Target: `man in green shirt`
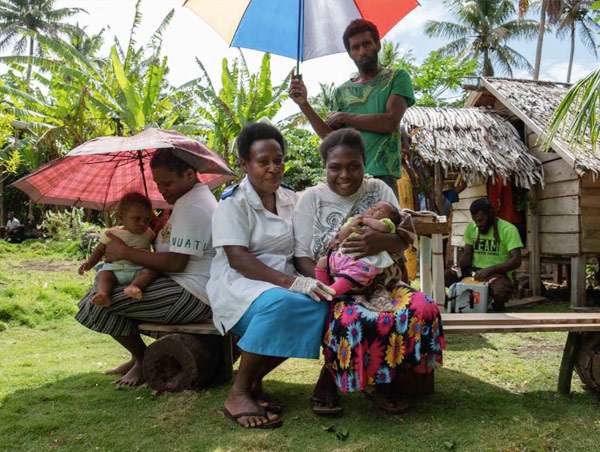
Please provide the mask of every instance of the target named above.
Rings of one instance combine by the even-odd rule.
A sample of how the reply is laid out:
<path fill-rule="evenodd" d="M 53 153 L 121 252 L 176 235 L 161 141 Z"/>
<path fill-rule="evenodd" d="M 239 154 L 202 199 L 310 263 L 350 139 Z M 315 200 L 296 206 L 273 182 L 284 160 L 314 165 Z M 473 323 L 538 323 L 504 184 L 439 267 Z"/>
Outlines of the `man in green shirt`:
<path fill-rule="evenodd" d="M 378 53 L 381 47 L 379 32 L 374 24 L 361 18 L 351 22 L 344 32 L 343 38 L 345 47 L 358 69 L 358 75 L 336 88 L 334 95 L 334 111 L 324 120 L 315 112 L 308 100 L 306 87 L 300 78 L 294 77 L 290 85 L 290 96 L 296 102 L 316 133 L 323 138 L 332 131 L 344 127 L 353 127 L 359 131 L 365 143 L 366 155 L 366 172 L 384 181 L 397 193 L 396 180 L 400 177 L 401 165 L 399 142 L 399 124 L 407 108 L 415 103 L 414 93 L 409 74 L 405 71 L 382 68 L 378 62 Z"/>
<path fill-rule="evenodd" d="M 517 228 L 512 224 L 496 217 L 494 210 L 487 198 L 482 198 L 473 202 L 470 207 L 473 222 L 468 225 L 464 234 L 465 247 L 459 261 L 460 270 L 450 269 L 446 271 L 446 285 L 450 285 L 465 277 L 472 276 L 479 281 L 489 281 L 490 294 L 493 299 L 492 310 L 497 311 L 503 311 L 505 304 L 510 298 L 513 291 L 512 273 L 521 265 L 521 249 L 523 245 Z"/>

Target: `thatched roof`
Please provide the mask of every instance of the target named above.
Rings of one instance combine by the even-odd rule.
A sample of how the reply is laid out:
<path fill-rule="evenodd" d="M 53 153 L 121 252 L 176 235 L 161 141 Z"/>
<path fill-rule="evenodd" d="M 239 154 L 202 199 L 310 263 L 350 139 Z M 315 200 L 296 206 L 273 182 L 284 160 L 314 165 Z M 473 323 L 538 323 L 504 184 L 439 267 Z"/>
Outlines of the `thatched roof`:
<path fill-rule="evenodd" d="M 527 189 L 544 181 L 540 162 L 528 153 L 528 150 L 511 124 L 496 113 L 476 108 L 443 108 L 411 107 L 405 113 L 402 123 L 412 137 L 412 146 L 420 158 L 429 165 L 440 163 L 444 170 L 460 171 L 468 181 L 486 179 L 490 176 L 501 176 L 504 180 L 513 177 L 516 184 Z"/>
<path fill-rule="evenodd" d="M 520 119 L 534 132 L 542 139 L 545 139 L 554 111 L 560 103 L 569 89 L 570 85 L 555 82 L 494 78 L 482 78 L 482 86 L 485 88 L 509 110 Z M 580 174 L 590 171 L 600 175 L 600 152 L 593 153 L 591 141 L 588 140 L 583 148 L 575 148 L 568 145 L 560 136 L 552 141 L 552 149 Z"/>

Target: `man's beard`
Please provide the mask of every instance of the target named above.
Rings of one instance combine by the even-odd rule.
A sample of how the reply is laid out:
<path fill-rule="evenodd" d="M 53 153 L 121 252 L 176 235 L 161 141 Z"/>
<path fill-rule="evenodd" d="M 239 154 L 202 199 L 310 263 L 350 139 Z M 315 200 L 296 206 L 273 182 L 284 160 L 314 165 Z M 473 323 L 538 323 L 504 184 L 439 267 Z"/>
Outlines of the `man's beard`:
<path fill-rule="evenodd" d="M 361 73 L 372 73 L 377 71 L 378 63 L 378 57 L 376 53 L 374 56 L 366 58 L 361 61 L 355 61 L 355 63 Z"/>

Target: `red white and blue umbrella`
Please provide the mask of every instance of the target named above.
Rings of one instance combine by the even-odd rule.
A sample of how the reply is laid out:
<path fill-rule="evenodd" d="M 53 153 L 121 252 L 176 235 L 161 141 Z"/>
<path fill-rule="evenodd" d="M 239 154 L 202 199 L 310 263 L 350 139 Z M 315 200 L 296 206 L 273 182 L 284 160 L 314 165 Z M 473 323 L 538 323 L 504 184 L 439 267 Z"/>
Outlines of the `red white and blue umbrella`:
<path fill-rule="evenodd" d="M 231 46 L 258 50 L 296 59 L 298 62 L 345 51 L 342 40 L 343 32 L 349 23 L 354 19 L 363 18 L 372 22 L 377 26 L 382 37 L 419 4 L 417 0 L 188 0 L 183 4 L 198 15 Z"/>

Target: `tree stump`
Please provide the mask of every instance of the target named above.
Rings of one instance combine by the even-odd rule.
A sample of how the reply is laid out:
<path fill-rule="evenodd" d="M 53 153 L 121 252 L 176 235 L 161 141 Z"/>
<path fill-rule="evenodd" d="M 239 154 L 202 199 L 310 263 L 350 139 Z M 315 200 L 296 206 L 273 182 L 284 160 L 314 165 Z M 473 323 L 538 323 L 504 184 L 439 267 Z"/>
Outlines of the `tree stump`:
<path fill-rule="evenodd" d="M 575 368 L 581 380 L 588 390 L 596 392 L 600 392 L 600 333 L 591 332 L 582 334 L 581 345 L 576 357 Z"/>
<path fill-rule="evenodd" d="M 219 336 L 183 334 L 169 334 L 154 342 L 147 348 L 144 358 L 143 373 L 148 385 L 153 389 L 159 392 L 175 392 L 190 389 L 196 389 L 207 385 L 213 381 L 222 367 L 223 357 L 223 338 Z"/>

